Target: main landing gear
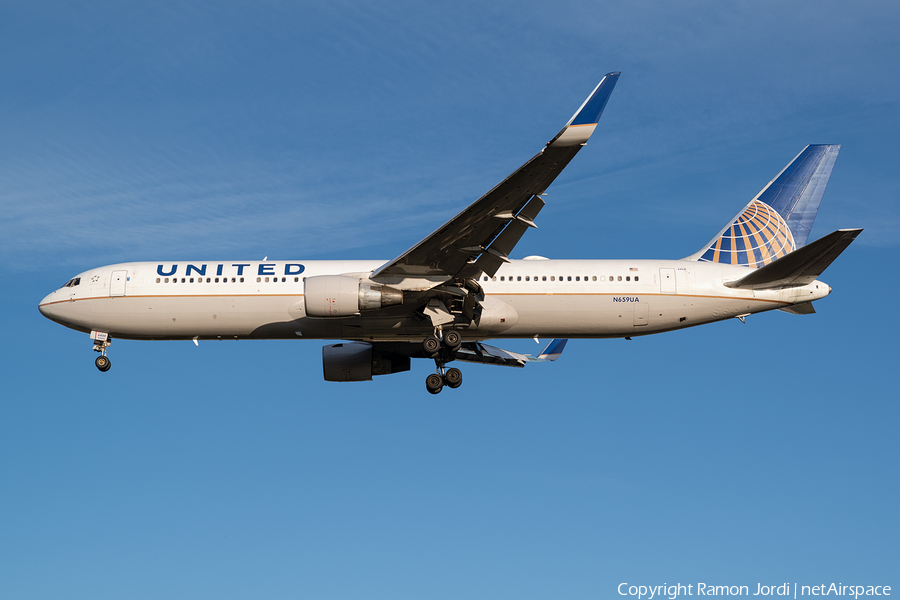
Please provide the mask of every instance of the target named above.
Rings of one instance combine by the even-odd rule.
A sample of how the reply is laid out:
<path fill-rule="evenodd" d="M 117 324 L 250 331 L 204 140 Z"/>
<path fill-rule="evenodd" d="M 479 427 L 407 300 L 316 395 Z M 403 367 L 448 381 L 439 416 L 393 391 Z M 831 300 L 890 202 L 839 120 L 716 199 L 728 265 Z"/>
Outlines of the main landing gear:
<path fill-rule="evenodd" d="M 93 350 L 100 353 L 100 356 L 96 357 L 95 364 L 99 371 L 104 372 L 108 371 L 111 367 L 111 362 L 107 355 L 107 349 L 111 344 L 111 339 L 109 339 L 108 334 L 95 332 L 91 332 L 91 337 L 94 342 Z"/>
<path fill-rule="evenodd" d="M 435 360 L 437 372 L 429 375 L 426 379 L 426 388 L 430 394 L 438 394 L 446 386 L 452 389 L 458 388 L 462 383 L 462 372 L 456 368 L 444 369 L 445 363 L 453 360 L 453 356 L 460 347 L 463 340 L 458 332 L 451 330 L 442 335 L 439 329 L 435 335 L 427 337 L 423 342 L 423 350 L 426 356 Z"/>

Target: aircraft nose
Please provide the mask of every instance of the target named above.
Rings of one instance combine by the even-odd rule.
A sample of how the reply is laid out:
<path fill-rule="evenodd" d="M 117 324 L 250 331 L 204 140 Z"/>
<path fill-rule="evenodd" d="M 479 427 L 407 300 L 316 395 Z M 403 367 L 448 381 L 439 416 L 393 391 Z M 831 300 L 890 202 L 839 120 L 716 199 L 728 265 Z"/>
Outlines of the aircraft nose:
<path fill-rule="evenodd" d="M 40 301 L 38 308 L 42 315 L 49 319 L 54 320 L 58 317 L 58 311 L 56 301 L 57 292 L 52 292 Z"/>

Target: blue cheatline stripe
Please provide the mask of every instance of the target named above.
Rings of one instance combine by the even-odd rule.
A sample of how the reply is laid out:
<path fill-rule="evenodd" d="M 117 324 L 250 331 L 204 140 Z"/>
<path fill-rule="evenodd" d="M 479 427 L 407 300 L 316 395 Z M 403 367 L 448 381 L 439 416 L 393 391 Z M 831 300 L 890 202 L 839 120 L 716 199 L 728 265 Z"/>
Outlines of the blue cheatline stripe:
<path fill-rule="evenodd" d="M 596 124 L 599 120 L 613 90 L 617 82 L 621 72 L 614 72 L 607 74 L 578 113 L 573 119 L 570 125 L 581 125 Z"/>

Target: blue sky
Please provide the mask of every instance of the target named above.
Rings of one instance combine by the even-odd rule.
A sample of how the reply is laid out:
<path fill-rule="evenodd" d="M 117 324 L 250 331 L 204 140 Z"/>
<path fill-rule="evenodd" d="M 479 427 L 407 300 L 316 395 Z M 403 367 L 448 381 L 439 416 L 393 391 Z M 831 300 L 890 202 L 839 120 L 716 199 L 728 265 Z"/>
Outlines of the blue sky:
<path fill-rule="evenodd" d="M 4 389 L 0 410 L 0 598 L 612 598 L 619 583 L 855 583 L 898 586 L 897 324 L 891 302 L 900 292 L 891 268 L 899 257 L 900 9 L 890 2 L 380 3 L 257 3 L 4 3 L 0 10 L 0 250 Z M 406 373 L 346 386 L 322 382 L 320 342 L 114 342 L 110 373 L 97 373 L 87 338 L 40 317 L 38 300 L 87 267 L 132 260 L 391 258 L 410 246 L 518 167 L 557 132 L 605 72 L 624 72 L 594 137 L 549 190 L 548 204 L 514 256 L 676 258 L 695 251 L 808 143 L 843 143 L 812 237 L 843 227 L 865 227 L 865 232 L 822 277 L 835 289 L 812 316 L 769 314 L 644 339 L 571 342 L 560 362 L 518 370 L 467 366 L 463 388 L 432 398 L 424 392 L 425 360 Z M 505 345 L 532 351 L 532 341 Z"/>

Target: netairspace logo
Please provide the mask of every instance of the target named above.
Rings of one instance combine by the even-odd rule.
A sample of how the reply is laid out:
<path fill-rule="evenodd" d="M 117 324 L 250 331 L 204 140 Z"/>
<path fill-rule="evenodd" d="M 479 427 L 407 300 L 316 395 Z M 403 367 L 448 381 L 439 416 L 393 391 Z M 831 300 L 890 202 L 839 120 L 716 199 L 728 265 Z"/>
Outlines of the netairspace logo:
<path fill-rule="evenodd" d="M 704 583 L 690 584 L 665 584 L 653 586 L 631 585 L 626 582 L 618 585 L 617 590 L 620 596 L 633 596 L 640 600 L 652 600 L 656 598 L 666 598 L 673 600 L 681 596 L 776 596 L 797 598 L 801 596 L 841 596 L 857 598 L 867 596 L 891 596 L 891 586 L 844 585 L 839 583 L 812 585 L 802 585 L 786 583 L 770 585 L 756 583 L 754 592 L 748 585 L 712 585 Z"/>

